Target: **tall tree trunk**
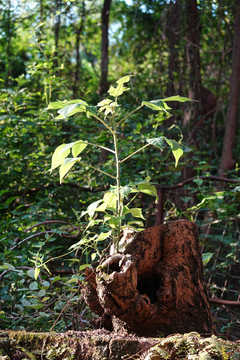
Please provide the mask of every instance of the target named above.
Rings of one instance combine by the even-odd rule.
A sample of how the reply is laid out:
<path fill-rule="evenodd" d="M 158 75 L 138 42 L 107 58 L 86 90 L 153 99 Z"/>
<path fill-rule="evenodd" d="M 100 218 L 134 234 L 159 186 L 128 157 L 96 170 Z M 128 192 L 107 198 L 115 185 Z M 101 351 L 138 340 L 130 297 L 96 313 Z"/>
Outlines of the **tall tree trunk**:
<path fill-rule="evenodd" d="M 6 51 L 7 59 L 6 70 L 5 86 L 9 86 L 9 78 L 11 75 L 11 49 L 10 51 L 11 45 L 11 39 L 12 35 L 11 28 L 11 0 L 8 0 L 7 17 L 7 47 Z"/>
<path fill-rule="evenodd" d="M 237 108 L 238 104 L 239 92 L 240 65 L 240 0 L 235 0 L 236 7 L 234 23 L 233 48 L 232 59 L 232 71 L 230 81 L 230 90 L 228 107 L 226 121 L 225 129 L 224 140 L 221 159 L 220 166 L 220 176 L 224 177 L 225 172 L 234 168 L 235 162 L 233 159 L 233 149 L 235 133 L 236 123 Z"/>
<path fill-rule="evenodd" d="M 99 84 L 98 91 L 97 91 L 101 100 L 102 100 L 103 96 L 107 93 L 109 87 L 108 78 L 108 64 L 109 60 L 108 53 L 108 48 L 109 42 L 108 38 L 109 20 L 110 9 L 112 0 L 104 0 L 104 2 L 102 12 L 102 36 L 101 57 L 101 75 Z M 107 161 L 107 157 L 108 153 L 105 149 L 101 149 L 101 153 L 99 159 L 100 163 L 104 163 Z"/>
<path fill-rule="evenodd" d="M 183 125 L 186 127 L 185 132 L 189 132 L 185 139 L 189 142 L 193 142 L 198 146 L 198 133 L 199 127 L 204 125 L 204 121 L 206 117 L 213 113 L 216 107 L 216 96 L 210 91 L 202 86 L 201 73 L 200 44 L 200 37 L 199 20 L 197 2 L 196 0 L 186 0 L 186 12 L 187 16 L 186 20 L 187 24 L 187 46 L 186 50 L 189 75 L 189 98 L 199 101 L 188 105 L 184 115 Z"/>
<path fill-rule="evenodd" d="M 200 98 L 201 74 L 200 56 L 199 49 L 199 39 L 200 35 L 199 28 L 199 20 L 198 15 L 197 0 L 186 0 L 186 9 L 187 19 L 186 17 L 187 25 L 187 46 L 186 50 L 187 54 L 187 59 L 189 75 L 189 98 L 199 100 Z M 188 110 L 185 111 L 184 116 L 183 125 L 190 127 L 190 123 L 194 124 L 196 122 L 198 115 L 198 110 L 201 104 L 197 103 L 193 103 L 192 106 L 188 106 Z"/>
<path fill-rule="evenodd" d="M 170 53 L 168 67 L 168 79 L 167 92 L 167 96 L 171 96 L 175 93 L 174 80 L 174 71 L 176 68 L 176 60 L 178 53 L 176 46 L 178 44 L 179 36 L 179 28 L 181 21 L 181 11 L 182 7 L 181 4 L 181 0 L 176 0 L 176 3 L 170 2 L 169 7 L 170 5 L 169 13 L 167 19 L 167 31 L 166 31 L 169 42 Z"/>
<path fill-rule="evenodd" d="M 110 9 L 112 0 L 104 0 L 104 3 L 102 11 L 102 36 L 101 57 L 101 76 L 98 91 L 100 97 L 101 99 L 108 90 L 109 86 L 109 84 L 107 79 L 108 75 L 108 64 L 109 60 L 108 55 L 108 48 L 109 42 L 108 38 L 109 20 Z"/>
<path fill-rule="evenodd" d="M 83 1 L 82 4 L 81 19 L 80 23 L 76 28 L 76 40 L 75 44 L 76 56 L 76 64 L 74 74 L 74 79 L 72 89 L 73 87 L 73 94 L 74 98 L 78 98 L 78 94 L 80 78 L 81 64 L 80 51 L 80 47 L 81 35 L 83 30 L 85 18 L 85 1 Z"/>
<path fill-rule="evenodd" d="M 58 74 L 58 48 L 59 36 L 60 26 L 61 18 L 59 13 L 56 18 L 54 33 L 55 39 L 55 49 L 54 54 L 53 65 L 55 69 L 55 70 Z M 56 12 L 58 12 L 60 11 L 61 1 L 62 0 L 56 0 L 55 5 Z"/>

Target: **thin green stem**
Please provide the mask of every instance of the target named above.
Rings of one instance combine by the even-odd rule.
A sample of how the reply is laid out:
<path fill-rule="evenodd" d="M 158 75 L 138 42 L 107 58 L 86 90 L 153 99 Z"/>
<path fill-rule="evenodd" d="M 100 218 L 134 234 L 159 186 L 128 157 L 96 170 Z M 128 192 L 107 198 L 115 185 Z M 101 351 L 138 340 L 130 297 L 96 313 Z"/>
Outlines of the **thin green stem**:
<path fill-rule="evenodd" d="M 101 122 L 114 136 L 113 130 L 100 118 L 96 115 L 94 114 L 92 114 L 95 118 Z"/>
<path fill-rule="evenodd" d="M 127 115 L 117 123 L 117 127 L 118 126 L 123 122 L 130 116 L 144 106 L 145 105 L 140 105 L 140 106 Z"/>
<path fill-rule="evenodd" d="M 117 216 L 119 217 L 121 216 L 122 208 L 121 200 L 120 185 L 120 164 L 118 150 L 117 131 L 117 125 L 115 121 L 113 116 L 113 122 L 114 132 L 113 136 L 114 140 L 115 156 L 116 162 L 116 171 L 117 191 L 117 196 L 118 200 L 117 209 Z M 120 219 L 117 229 L 117 240 L 115 245 L 116 247 L 116 251 L 118 252 L 120 238 L 121 226 L 121 221 Z"/>
<path fill-rule="evenodd" d="M 88 166 L 95 170 L 104 174 L 114 179 L 115 180 L 116 180 L 118 179 L 114 176 L 99 169 L 91 165 L 81 161 L 78 162 L 81 163 L 83 165 Z"/>
<path fill-rule="evenodd" d="M 90 145 L 98 147 L 106 150 L 113 153 L 114 155 L 115 153 L 115 151 L 109 148 L 96 144 L 92 143 L 87 141 L 88 142 L 84 142 Z"/>
<path fill-rule="evenodd" d="M 145 145 L 139 149 L 128 156 L 119 162 L 122 163 L 133 156 L 134 155 L 141 151 L 142 150 L 150 145 L 151 144 L 147 144 Z"/>

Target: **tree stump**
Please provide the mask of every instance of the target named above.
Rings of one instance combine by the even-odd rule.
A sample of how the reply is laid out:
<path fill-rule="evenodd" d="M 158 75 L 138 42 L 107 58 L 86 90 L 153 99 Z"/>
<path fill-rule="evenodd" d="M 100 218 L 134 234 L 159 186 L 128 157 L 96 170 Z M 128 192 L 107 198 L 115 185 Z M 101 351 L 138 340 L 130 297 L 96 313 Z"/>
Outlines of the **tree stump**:
<path fill-rule="evenodd" d="M 197 226 L 189 221 L 181 220 L 167 223 L 163 225 L 150 228 L 136 234 L 130 243 L 128 243 L 122 253 L 117 253 L 101 259 L 99 263 L 93 265 L 92 269 L 87 268 L 85 274 L 86 281 L 83 291 L 83 296 L 90 309 L 101 317 L 102 325 L 111 330 L 111 326 L 115 331 L 124 328 L 129 332 L 142 336 L 155 336 L 159 334 L 165 336 L 175 333 L 185 333 L 195 331 L 201 333 L 213 333 L 213 321 L 208 300 L 206 288 L 204 283 L 202 259 L 199 247 Z"/>

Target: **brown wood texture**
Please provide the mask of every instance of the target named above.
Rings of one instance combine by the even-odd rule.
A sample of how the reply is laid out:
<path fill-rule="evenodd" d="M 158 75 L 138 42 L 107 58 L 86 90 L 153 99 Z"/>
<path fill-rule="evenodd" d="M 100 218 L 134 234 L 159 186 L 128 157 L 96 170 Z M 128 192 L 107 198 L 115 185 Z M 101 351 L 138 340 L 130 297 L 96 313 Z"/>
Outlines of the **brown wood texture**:
<path fill-rule="evenodd" d="M 85 275 L 88 279 L 83 292 L 84 298 L 91 309 L 102 317 L 102 324 L 111 329 L 118 330 L 124 327 L 128 332 L 143 336 L 155 336 L 160 333 L 167 335 L 175 333 L 183 333 L 195 331 L 202 333 L 214 333 L 213 322 L 203 277 L 202 257 L 199 249 L 197 225 L 189 221 L 181 220 L 167 223 L 161 226 L 156 226 L 136 234 L 132 241 L 127 245 L 123 253 L 117 253 L 104 258 L 92 270 L 87 269 Z"/>

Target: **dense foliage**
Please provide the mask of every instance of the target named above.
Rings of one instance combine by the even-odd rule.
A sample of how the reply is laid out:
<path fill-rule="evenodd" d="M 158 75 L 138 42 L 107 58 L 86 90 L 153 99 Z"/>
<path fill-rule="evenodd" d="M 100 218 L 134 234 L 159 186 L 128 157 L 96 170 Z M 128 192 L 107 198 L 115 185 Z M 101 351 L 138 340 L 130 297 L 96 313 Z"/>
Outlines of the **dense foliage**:
<path fill-rule="evenodd" d="M 108 147 L 112 145 L 110 136 L 101 124 L 96 128 L 93 118 L 80 113 L 68 118 L 55 117 L 56 113 L 47 110 L 51 102 L 79 99 L 95 105 L 103 99 L 99 87 L 101 68 L 102 1 L 60 1 L 40 0 L 28 2 L 23 0 L 3 0 L 0 5 L 0 152 L 1 156 L 0 183 L 0 241 L 1 279 L 0 292 L 1 310 L 0 315 L 2 328 L 49 330 L 54 325 L 56 330 L 91 327 L 91 318 L 81 300 L 82 269 L 92 261 L 91 251 L 70 247 L 80 241 L 85 225 L 79 221 L 79 215 L 91 203 L 100 198 L 112 183 L 105 174 L 90 170 L 89 163 L 96 168 L 106 167 L 111 174 L 115 160 L 99 148 L 86 148 L 84 155 L 88 160 L 85 165 L 76 167 L 60 185 L 55 171 L 49 173 L 52 154 L 59 144 L 82 140 Z M 122 183 L 136 182 L 149 177 L 155 184 L 170 185 L 177 184 L 189 177 L 218 175 L 229 96 L 235 11 L 237 6 L 232 2 L 199 1 L 197 5 L 198 17 L 199 43 L 195 44 L 200 54 L 198 86 L 206 90 L 197 92 L 200 108 L 196 121 L 188 121 L 185 125 L 183 120 L 194 115 L 194 105 L 173 103 L 173 117 L 145 109 L 128 117 L 119 130 L 121 141 L 121 157 L 125 157 L 144 144 L 144 139 L 164 136 L 180 141 L 182 134 L 185 153 L 175 169 L 175 161 L 167 144 L 163 153 L 157 148 L 149 147 L 122 165 Z M 192 70 L 188 50 L 192 45 L 188 35 L 189 18 L 188 8 L 190 0 L 182 2 L 142 0 L 127 1 L 112 1 L 110 13 L 108 80 L 110 84 L 126 74 L 131 74 L 130 84 L 131 90 L 122 95 L 121 117 L 125 117 L 131 109 L 140 106 L 143 100 L 162 99 L 172 95 L 192 97 Z M 165 218 L 185 217 L 194 220 L 201 209 L 201 219 L 217 218 L 223 221 L 229 220 L 234 229 L 239 231 L 239 188 L 237 184 L 225 185 L 199 178 L 180 191 L 171 190 L 165 193 Z M 141 207 L 146 221 L 145 226 L 152 226 L 156 221 L 155 206 L 151 198 L 141 194 L 134 200 L 136 207 Z M 237 165 L 226 175 L 234 180 L 239 178 L 239 126 L 236 126 L 233 156 Z M 100 244 L 99 253 L 109 244 Z M 239 260 L 238 249 L 235 258 Z M 185 173 L 190 169 L 189 176 Z"/>

